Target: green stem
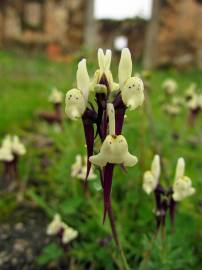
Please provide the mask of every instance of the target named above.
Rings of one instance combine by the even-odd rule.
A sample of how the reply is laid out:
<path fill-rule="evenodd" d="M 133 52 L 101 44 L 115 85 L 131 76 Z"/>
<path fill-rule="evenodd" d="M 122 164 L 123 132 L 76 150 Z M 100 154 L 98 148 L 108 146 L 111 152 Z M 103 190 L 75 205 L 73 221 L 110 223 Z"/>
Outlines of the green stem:
<path fill-rule="evenodd" d="M 119 239 L 116 229 L 116 228 L 113 215 L 111 204 L 111 202 L 109 202 L 108 215 L 111 227 L 113 237 L 116 244 L 118 250 L 121 256 L 122 262 L 125 270 L 130 270 L 130 268 L 127 262 L 127 260 L 121 245 Z"/>

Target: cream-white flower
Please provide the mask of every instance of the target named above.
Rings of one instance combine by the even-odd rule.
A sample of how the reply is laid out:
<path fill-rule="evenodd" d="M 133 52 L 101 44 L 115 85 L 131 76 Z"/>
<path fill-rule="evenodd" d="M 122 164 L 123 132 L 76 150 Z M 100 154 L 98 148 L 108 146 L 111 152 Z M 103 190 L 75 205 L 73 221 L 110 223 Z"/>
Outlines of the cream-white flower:
<path fill-rule="evenodd" d="M 123 99 L 124 104 L 132 110 L 137 108 L 137 107 L 142 105 L 144 101 L 144 87 L 143 82 L 140 77 L 131 77 L 132 75 L 132 60 L 130 52 L 128 48 L 124 48 L 122 51 L 119 66 L 118 73 L 120 89 L 121 89 L 122 101 Z"/>
<path fill-rule="evenodd" d="M 19 140 L 18 136 L 13 136 L 12 147 L 12 152 L 17 155 L 24 155 L 26 153 L 26 149 L 23 143 Z"/>
<path fill-rule="evenodd" d="M 79 232 L 74 229 L 68 226 L 67 225 L 64 229 L 62 237 L 62 242 L 63 244 L 67 244 L 76 238 L 77 238 L 78 234 L 78 233 Z"/>
<path fill-rule="evenodd" d="M 64 227 L 64 223 L 63 223 L 59 214 L 55 214 L 55 215 L 52 221 L 48 226 L 46 232 L 49 235 L 55 235 L 59 233 L 61 229 L 65 228 Z"/>
<path fill-rule="evenodd" d="M 10 148 L 5 146 L 3 148 L 3 145 L 0 149 L 0 161 L 11 162 L 14 158 L 14 157 L 12 153 Z"/>
<path fill-rule="evenodd" d="M 83 159 L 81 155 L 77 155 L 74 163 L 71 168 L 71 177 L 74 177 L 79 179 L 84 180 L 86 179 L 87 165 L 87 157 L 86 155 Z M 89 173 L 88 180 L 93 180 L 97 178 L 96 174 L 94 173 L 94 169 L 92 165 Z"/>
<path fill-rule="evenodd" d="M 160 169 L 161 171 L 160 164 L 160 159 L 159 155 L 155 155 L 151 165 L 151 170 L 144 173 L 143 182 L 143 190 L 148 194 L 149 194 L 155 190 L 158 184 L 160 175 Z"/>
<path fill-rule="evenodd" d="M 115 135 L 115 117 L 113 104 L 108 103 L 107 108 L 109 119 L 109 135 L 107 135 L 101 147 L 100 151 L 101 152 L 96 155 L 90 157 L 89 159 L 93 164 L 98 166 L 103 167 L 108 163 L 117 164 L 122 164 L 125 166 L 133 167 L 136 164 L 138 160 L 136 156 L 131 155 L 128 150 L 128 145 L 126 140 L 124 136 L 120 135 Z"/>
<path fill-rule="evenodd" d="M 2 148 L 10 149 L 10 152 L 14 155 L 21 156 L 19 155 L 24 155 L 26 153 L 26 149 L 24 145 L 20 140 L 18 136 L 13 136 L 7 135 L 2 142 Z"/>
<path fill-rule="evenodd" d="M 77 72 L 77 89 L 72 89 L 67 92 L 65 102 L 66 104 L 65 111 L 67 115 L 71 120 L 75 120 L 83 115 L 87 105 L 89 92 L 90 85 L 90 81 L 86 65 L 86 61 L 84 58 L 83 60 L 79 62 Z"/>
<path fill-rule="evenodd" d="M 62 103 L 63 97 L 63 93 L 56 88 L 53 88 L 49 97 L 49 101 L 56 104 L 61 103 Z"/>
<path fill-rule="evenodd" d="M 191 96 L 190 97 L 187 102 L 187 107 L 191 110 L 193 110 L 202 109 L 202 95 L 196 93 Z"/>
<path fill-rule="evenodd" d="M 113 78 L 112 74 L 110 70 L 111 58 L 111 54 L 112 56 L 111 50 L 107 49 L 105 54 L 103 50 L 104 49 L 99 48 L 98 51 L 98 61 L 99 69 L 95 72 L 93 80 L 93 85 L 94 91 L 98 93 L 102 92 L 106 93 L 108 88 L 111 92 L 112 91 L 116 88 L 113 82 Z"/>
<path fill-rule="evenodd" d="M 167 79 L 162 83 L 162 87 L 164 91 L 168 94 L 172 94 L 175 93 L 178 87 L 178 86 L 177 82 L 173 79 L 169 78 L 171 79 Z"/>
<path fill-rule="evenodd" d="M 191 83 L 187 89 L 185 91 L 185 95 L 187 99 L 188 97 L 188 99 L 193 97 L 196 93 L 197 85 L 195 83 Z"/>
<path fill-rule="evenodd" d="M 195 193 L 195 189 L 192 187 L 192 183 L 190 178 L 184 175 L 185 171 L 185 162 L 183 158 L 179 158 L 177 163 L 175 179 L 173 186 L 173 194 L 172 196 L 175 201 L 180 201 L 189 196 L 190 196 Z"/>

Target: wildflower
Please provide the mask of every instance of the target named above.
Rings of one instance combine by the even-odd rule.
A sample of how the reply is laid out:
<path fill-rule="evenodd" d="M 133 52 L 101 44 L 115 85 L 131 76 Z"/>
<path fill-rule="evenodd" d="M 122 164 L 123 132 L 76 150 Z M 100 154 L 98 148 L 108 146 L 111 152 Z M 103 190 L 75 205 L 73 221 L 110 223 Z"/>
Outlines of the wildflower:
<path fill-rule="evenodd" d="M 116 83 L 114 86 L 112 74 L 110 70 L 111 58 L 111 50 L 106 50 L 106 51 L 105 55 L 104 52 L 102 49 L 98 49 L 98 61 L 99 69 L 95 72 L 93 80 L 94 91 L 97 93 L 107 93 L 108 90 L 111 91 L 115 88 L 116 90 L 117 86 Z"/>
<path fill-rule="evenodd" d="M 106 166 L 107 163 L 116 164 L 124 164 L 122 165 L 127 166 L 131 167 L 134 166 L 137 162 L 137 157 L 136 157 L 132 155 L 128 152 L 128 145 L 126 139 L 121 135 L 116 136 L 115 131 L 115 119 L 114 108 L 113 104 L 109 103 L 107 105 L 107 110 L 109 118 L 109 134 L 105 139 L 101 147 L 100 152 L 99 154 L 92 156 L 89 158 L 91 162 L 95 165 L 102 167 Z"/>
<path fill-rule="evenodd" d="M 67 244 L 71 241 L 75 239 L 78 235 L 78 232 L 72 228 L 70 227 L 61 220 L 61 216 L 59 214 L 55 214 L 55 215 L 52 221 L 48 226 L 46 231 L 47 235 L 61 235 L 61 240 L 63 244 Z"/>
<path fill-rule="evenodd" d="M 48 225 L 46 233 L 49 235 L 54 235 L 58 234 L 63 227 L 64 227 L 64 223 L 63 223 L 59 214 L 55 214 L 55 215 L 51 223 Z"/>
<path fill-rule="evenodd" d="M 84 58 L 83 60 L 79 62 L 77 72 L 77 89 L 72 89 L 67 92 L 65 101 L 66 105 L 65 111 L 68 117 L 72 120 L 74 120 L 81 117 L 86 109 L 88 98 L 90 84 L 89 77 L 86 65 L 86 61 Z"/>
<path fill-rule="evenodd" d="M 64 229 L 62 236 L 62 242 L 63 244 L 67 244 L 76 238 L 77 238 L 78 234 L 78 233 L 79 232 L 74 229 L 68 226 L 65 226 Z"/>
<path fill-rule="evenodd" d="M 10 150 L 13 155 L 20 156 L 25 154 L 26 153 L 26 149 L 24 145 L 20 140 L 18 136 L 13 136 L 7 135 L 2 142 L 2 146 L 3 148 L 6 147 L 4 148 L 10 149 Z"/>
<path fill-rule="evenodd" d="M 144 100 L 144 86 L 142 81 L 140 77 L 131 77 L 132 73 L 132 61 L 130 52 L 128 48 L 124 48 L 122 51 L 118 71 L 119 83 L 121 91 L 122 101 L 123 99 L 124 104 L 132 110 L 136 109 L 137 107 L 142 105 Z"/>
<path fill-rule="evenodd" d="M 72 165 L 71 170 L 71 176 L 79 179 L 84 180 L 86 179 L 87 163 L 87 157 L 86 155 L 83 159 L 81 155 L 76 155 L 75 163 Z M 88 180 L 92 180 L 96 178 L 97 177 L 94 171 L 93 167 L 91 167 L 88 177 Z"/>
<path fill-rule="evenodd" d="M 3 148 L 3 145 L 0 149 L 0 161 L 11 162 L 14 158 L 13 153 L 12 155 L 11 149 L 5 146 Z"/>
<path fill-rule="evenodd" d="M 53 88 L 49 97 L 49 101 L 55 104 L 58 104 L 62 103 L 63 97 L 63 93 L 56 88 Z"/>
<path fill-rule="evenodd" d="M 173 79 L 167 79 L 162 83 L 162 87 L 165 92 L 170 95 L 174 94 L 176 91 L 178 87 L 178 86 L 177 82 Z"/>
<path fill-rule="evenodd" d="M 195 189 L 192 187 L 192 183 L 190 178 L 184 175 L 185 167 L 185 162 L 183 158 L 179 158 L 177 164 L 176 170 L 175 181 L 173 185 L 173 194 L 172 196 L 175 201 L 180 201 L 189 196 L 190 196 L 195 193 Z"/>
<path fill-rule="evenodd" d="M 187 106 L 190 110 L 195 111 L 201 110 L 202 108 L 202 95 L 200 94 L 195 93 L 195 94 L 192 95 L 187 101 Z"/>
<path fill-rule="evenodd" d="M 155 155 L 151 165 L 151 170 L 144 173 L 143 182 L 143 190 L 148 194 L 149 194 L 155 190 L 159 182 L 160 172 L 160 159 L 159 155 Z"/>
<path fill-rule="evenodd" d="M 185 91 L 185 96 L 186 100 L 188 100 L 192 98 L 196 93 L 196 89 L 197 87 L 195 83 L 191 83 L 187 89 Z"/>

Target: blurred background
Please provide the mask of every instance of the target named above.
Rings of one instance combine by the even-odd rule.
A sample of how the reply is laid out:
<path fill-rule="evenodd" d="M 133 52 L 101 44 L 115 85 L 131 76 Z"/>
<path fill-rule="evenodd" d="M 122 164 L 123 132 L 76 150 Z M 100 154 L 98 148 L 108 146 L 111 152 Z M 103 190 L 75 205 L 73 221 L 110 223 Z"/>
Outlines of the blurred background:
<path fill-rule="evenodd" d="M 122 48 L 129 47 L 133 58 L 133 74 L 142 78 L 145 89 L 145 101 L 143 106 L 134 111 L 127 111 L 123 132 L 128 142 L 130 151 L 139 158 L 138 164 L 124 172 L 117 166 L 115 170 L 112 193 L 112 203 L 117 229 L 130 269 L 149 270 L 202 270 L 202 183 L 201 179 L 202 165 L 202 46 L 202 1 L 197 0 L 48 0 L 0 0 L 0 242 L 0 270 L 7 270 L 60 270 L 64 269 L 73 270 L 124 270 L 112 238 L 109 222 L 102 224 L 103 199 L 98 170 L 94 169 L 87 194 L 84 190 L 83 185 L 86 150 L 83 129 L 81 121 L 69 121 L 64 114 L 66 91 L 76 86 L 76 73 L 78 62 L 84 56 L 87 60 L 87 66 L 91 79 L 97 67 L 97 48 L 112 49 L 112 70 L 114 81 L 118 82 L 118 64 Z M 142 189 L 144 171 L 149 171 L 153 157 L 157 152 L 161 157 L 162 172 L 160 181 L 167 189 L 173 185 L 177 159 L 183 155 L 186 162 L 186 175 L 190 177 L 197 193 L 179 203 L 176 209 L 175 232 L 171 234 L 170 221 L 166 220 L 166 238 L 156 237 L 156 227 L 154 215 L 155 201 L 152 195 L 148 196 Z M 63 222 L 74 228 L 77 232 L 68 244 L 61 243 L 61 235 L 52 235 L 49 225 L 54 219 L 55 214 L 59 214 Z M 3 146 L 8 134 L 18 136 L 20 141 L 19 156 L 15 162 L 6 160 Z M 80 171 L 74 173 L 79 164 Z"/>
<path fill-rule="evenodd" d="M 202 35 L 199 30 L 202 18 L 202 4 L 200 0 L 187 0 L 183 1 L 169 0 L 155 1 L 149 0 L 139 1 L 125 0 L 127 1 L 103 0 L 67 0 L 56 1 L 34 0 L 23 1 L 17 0 L 13 1 L 5 0 L 1 0 L 0 7 L 0 47 L 9 49 L 16 47 L 33 50 L 42 50 L 49 55 L 50 58 L 58 59 L 65 55 L 71 55 L 82 48 L 92 49 L 98 47 L 111 48 L 118 52 L 123 46 L 128 46 L 137 59 L 145 59 L 143 61 L 145 68 L 170 65 L 179 66 L 193 66 L 202 67 L 202 50 L 201 52 Z"/>

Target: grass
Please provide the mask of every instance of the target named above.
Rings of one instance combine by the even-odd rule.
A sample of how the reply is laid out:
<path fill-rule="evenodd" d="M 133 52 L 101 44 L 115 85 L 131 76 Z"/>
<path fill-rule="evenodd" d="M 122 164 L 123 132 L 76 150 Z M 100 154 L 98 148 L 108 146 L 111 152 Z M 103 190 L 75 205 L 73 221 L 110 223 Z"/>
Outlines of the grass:
<path fill-rule="evenodd" d="M 173 69 L 153 71 L 150 81 L 151 88 L 148 101 L 143 108 L 127 113 L 127 117 L 123 132 L 128 141 L 130 151 L 138 156 L 140 162 L 133 168 L 129 169 L 126 174 L 116 167 L 112 195 L 114 212 L 119 234 L 131 269 L 186 269 L 201 269 L 202 261 L 202 256 L 200 251 L 202 247 L 201 213 L 202 185 L 201 177 L 202 165 L 202 135 L 201 114 L 194 128 L 190 128 L 187 124 L 187 111 L 185 107 L 177 118 L 171 118 L 163 112 L 161 102 L 164 96 L 161 85 L 165 78 L 170 77 L 176 79 L 179 85 L 178 95 L 182 95 L 191 82 L 195 82 L 202 90 L 202 80 L 201 73 L 196 70 L 179 72 Z M 37 111 L 51 110 L 51 105 L 48 101 L 48 96 L 51 88 L 55 86 L 64 93 L 75 85 L 76 62 L 72 63 L 56 63 L 48 60 L 42 56 L 32 57 L 9 52 L 0 52 L 0 140 L 7 133 L 20 135 L 25 141 L 27 148 L 27 155 L 23 157 L 20 163 L 20 172 L 23 180 L 26 184 L 25 198 L 28 202 L 33 201 L 43 210 L 49 220 L 55 212 L 59 212 L 67 223 L 79 231 L 79 239 L 74 242 L 67 256 L 74 264 L 73 269 L 121 269 L 118 256 L 112 240 L 103 247 L 98 242 L 110 234 L 109 224 L 102 225 L 102 193 L 94 189 L 93 180 L 90 184 L 90 195 L 86 199 L 80 181 L 70 178 L 70 168 L 77 153 L 85 153 L 84 138 L 80 121 L 72 122 L 65 120 L 64 128 L 61 132 L 54 126 L 50 126 L 39 121 L 37 117 Z M 186 175 L 190 176 L 197 191 L 195 195 L 187 199 L 180 204 L 177 211 L 175 235 L 166 239 L 163 244 L 159 238 L 153 243 L 151 239 L 155 229 L 155 224 L 152 211 L 154 207 L 154 201 L 152 196 L 146 196 L 142 190 L 142 176 L 144 171 L 149 169 L 152 158 L 157 149 L 162 156 L 163 168 L 161 182 L 166 185 L 172 185 L 177 158 L 183 156 L 187 162 Z M 0 218 L 1 222 L 10 222 L 14 210 L 15 194 L 3 194 L 0 199 L 0 211 L 5 214 Z M 59 254 L 58 257 L 64 256 L 64 252 L 54 251 L 60 247 L 55 244 L 51 246 L 47 246 L 38 261 L 42 265 L 54 259 L 53 253 Z M 41 138 L 52 141 L 52 146 L 37 147 Z M 89 64 L 91 75 L 96 66 L 93 62 Z M 147 254 L 150 254 L 146 266 L 142 262 Z M 148 106 L 152 107 L 151 112 L 147 113 Z M 174 139 L 173 134 L 177 134 L 179 139 Z M 135 71 L 141 70 L 139 65 Z M 99 178 L 95 181 L 99 184 Z M 117 73 L 114 65 L 113 70 Z"/>

